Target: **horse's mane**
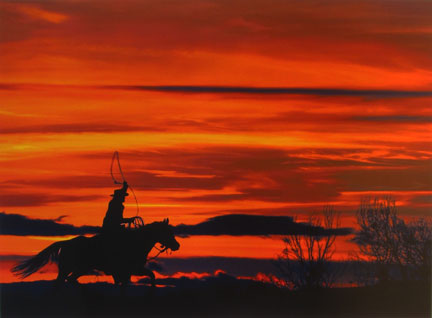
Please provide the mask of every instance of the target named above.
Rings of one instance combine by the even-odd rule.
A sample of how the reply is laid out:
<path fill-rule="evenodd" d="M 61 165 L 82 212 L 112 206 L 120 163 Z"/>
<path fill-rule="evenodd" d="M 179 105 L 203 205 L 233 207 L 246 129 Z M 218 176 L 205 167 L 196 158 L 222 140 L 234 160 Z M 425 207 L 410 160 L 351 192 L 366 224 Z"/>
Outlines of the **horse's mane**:
<path fill-rule="evenodd" d="M 144 226 L 148 226 L 150 228 L 157 228 L 162 227 L 169 228 L 173 228 L 173 226 L 167 222 L 161 221 L 155 221 L 157 222 L 150 223 Z"/>
<path fill-rule="evenodd" d="M 162 228 L 173 228 L 173 226 L 164 221 L 157 221 L 147 224 L 144 225 L 144 226 L 133 229 L 133 231 L 146 232 L 150 232 L 154 230 L 158 230 Z"/>

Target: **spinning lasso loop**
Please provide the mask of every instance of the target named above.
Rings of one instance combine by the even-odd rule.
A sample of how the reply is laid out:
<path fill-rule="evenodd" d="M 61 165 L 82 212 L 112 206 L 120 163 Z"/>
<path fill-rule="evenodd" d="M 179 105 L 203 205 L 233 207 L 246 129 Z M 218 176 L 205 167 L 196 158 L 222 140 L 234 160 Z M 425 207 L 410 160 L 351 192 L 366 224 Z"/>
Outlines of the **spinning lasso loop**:
<path fill-rule="evenodd" d="M 110 169 L 110 173 L 114 183 L 117 184 L 121 184 L 126 181 L 120 163 L 119 155 L 118 151 L 115 151 L 112 158 Z M 121 182 L 117 181 L 115 177 L 114 178 L 113 170 L 114 162 L 117 161 L 117 165 L 123 181 Z M 139 206 L 136 195 L 132 187 L 128 184 L 128 186 L 132 193 L 134 197 L 136 204 L 137 213 L 136 214 L 138 217 L 139 213 Z"/>

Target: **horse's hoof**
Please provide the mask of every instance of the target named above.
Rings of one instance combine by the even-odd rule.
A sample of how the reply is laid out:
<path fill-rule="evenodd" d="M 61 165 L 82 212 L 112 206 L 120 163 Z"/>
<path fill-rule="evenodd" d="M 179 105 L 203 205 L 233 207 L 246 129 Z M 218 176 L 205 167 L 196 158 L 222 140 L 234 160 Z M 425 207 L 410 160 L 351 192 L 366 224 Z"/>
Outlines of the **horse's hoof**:
<path fill-rule="evenodd" d="M 64 287 L 65 283 L 63 280 L 63 282 L 61 281 L 54 281 L 54 288 L 60 288 Z"/>
<path fill-rule="evenodd" d="M 81 284 L 76 280 L 68 280 L 67 283 L 71 286 L 80 286 Z"/>

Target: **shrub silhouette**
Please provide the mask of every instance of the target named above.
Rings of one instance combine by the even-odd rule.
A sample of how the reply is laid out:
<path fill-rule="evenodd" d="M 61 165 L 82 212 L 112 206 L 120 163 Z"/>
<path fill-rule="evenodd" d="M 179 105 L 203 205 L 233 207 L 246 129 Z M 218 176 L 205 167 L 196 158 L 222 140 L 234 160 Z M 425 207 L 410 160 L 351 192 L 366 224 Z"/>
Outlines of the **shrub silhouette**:
<path fill-rule="evenodd" d="M 336 280 L 338 269 L 331 264 L 330 261 L 335 251 L 334 244 L 337 235 L 335 231 L 328 231 L 326 235 L 317 235 L 312 229 L 308 234 L 291 234 L 282 239 L 286 245 L 282 252 L 278 257 L 275 264 L 279 270 L 286 285 L 294 289 L 309 289 L 327 287 L 333 286 Z M 309 216 L 308 223 L 314 227 L 323 227 L 328 230 L 333 230 L 340 226 L 340 215 L 335 212 L 332 207 L 325 207 L 323 213 L 323 217 Z"/>
<path fill-rule="evenodd" d="M 397 215 L 397 211 L 395 200 L 389 196 L 382 199 L 377 198 L 373 199 L 363 199 L 357 212 L 357 222 L 360 228 L 354 240 L 358 244 L 361 256 L 368 261 L 373 261 L 376 265 L 376 271 L 375 275 L 379 282 L 385 282 L 399 278 L 403 280 L 422 280 L 430 282 L 431 276 L 431 264 L 432 230 L 431 222 L 421 218 L 415 220 L 410 222 L 405 221 Z M 397 274 L 390 269 L 397 267 Z"/>

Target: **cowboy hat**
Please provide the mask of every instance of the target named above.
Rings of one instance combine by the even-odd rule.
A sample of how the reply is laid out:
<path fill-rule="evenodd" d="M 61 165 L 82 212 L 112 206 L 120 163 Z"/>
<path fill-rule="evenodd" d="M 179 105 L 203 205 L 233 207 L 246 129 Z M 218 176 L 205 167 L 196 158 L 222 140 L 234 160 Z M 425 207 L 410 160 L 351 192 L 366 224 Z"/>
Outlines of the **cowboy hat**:
<path fill-rule="evenodd" d="M 124 190 L 122 189 L 118 189 L 116 190 L 115 190 L 113 194 L 110 195 L 113 197 L 126 196 L 130 195 Z"/>

